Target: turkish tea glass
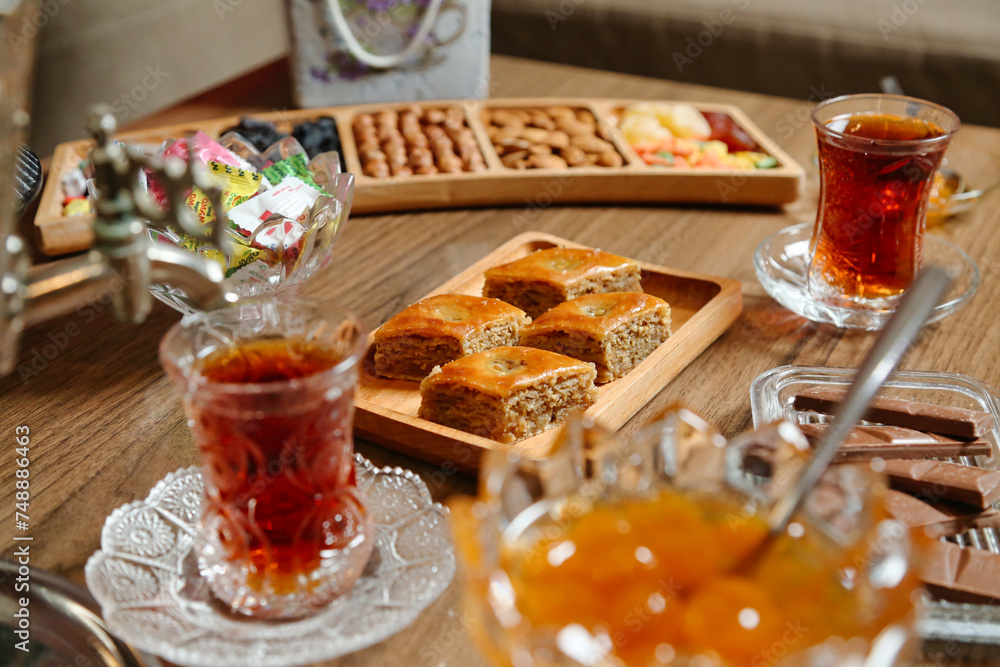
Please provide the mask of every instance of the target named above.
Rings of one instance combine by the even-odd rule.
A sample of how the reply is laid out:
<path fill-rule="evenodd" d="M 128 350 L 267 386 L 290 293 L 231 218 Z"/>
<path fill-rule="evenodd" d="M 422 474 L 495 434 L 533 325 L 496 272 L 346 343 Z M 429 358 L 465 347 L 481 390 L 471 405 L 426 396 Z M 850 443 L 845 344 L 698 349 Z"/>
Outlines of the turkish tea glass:
<path fill-rule="evenodd" d="M 167 333 L 160 347 L 160 360 L 182 395 L 190 427 L 202 460 L 205 491 L 203 512 L 194 547 L 198 569 L 216 597 L 233 612 L 264 619 L 293 619 L 315 612 L 349 590 L 364 568 L 373 546 L 373 531 L 355 480 L 352 433 L 353 396 L 366 336 L 359 318 L 338 306 L 301 298 L 249 299 L 230 308 L 188 316 Z"/>
<path fill-rule="evenodd" d="M 811 243 L 808 288 L 812 298 L 833 305 L 861 310 L 892 311 L 902 293 L 911 285 L 921 265 L 928 203 L 933 181 L 945 151 L 959 127 L 959 119 L 952 111 L 930 102 L 902 96 L 869 94 L 838 97 L 817 105 L 812 116 L 817 137 L 821 187 L 818 211 Z"/>
<path fill-rule="evenodd" d="M 568 424 L 555 450 L 542 460 L 527 460 L 510 451 L 489 453 L 481 472 L 479 498 L 452 501 L 453 530 L 465 577 L 465 596 L 478 643 L 494 664 L 528 667 L 645 667 L 652 665 L 736 667 L 861 665 L 883 667 L 902 664 L 915 650 L 913 599 L 919 588 L 916 571 L 922 544 L 901 523 L 887 519 L 881 501 L 885 481 L 867 466 L 839 465 L 829 469 L 787 531 L 760 553 L 754 551 L 767 532 L 765 518 L 773 505 L 792 486 L 808 456 L 808 445 L 797 427 L 784 421 L 728 443 L 697 415 L 681 407 L 625 441 L 579 422 Z"/>

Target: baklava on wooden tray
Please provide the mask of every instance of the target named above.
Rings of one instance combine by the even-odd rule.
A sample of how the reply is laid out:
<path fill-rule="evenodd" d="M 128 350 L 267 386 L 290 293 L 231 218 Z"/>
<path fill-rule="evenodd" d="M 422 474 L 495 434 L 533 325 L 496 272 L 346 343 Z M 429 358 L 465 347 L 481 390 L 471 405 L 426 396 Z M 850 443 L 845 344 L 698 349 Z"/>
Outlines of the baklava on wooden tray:
<path fill-rule="evenodd" d="M 590 293 L 641 291 L 641 276 L 638 262 L 599 250 L 562 247 L 554 247 L 535 252 L 525 257 L 488 269 L 485 273 L 484 296 L 500 299 L 517 306 L 534 318 L 565 301 Z"/>
<path fill-rule="evenodd" d="M 526 347 L 504 346 L 463 357 L 437 368 L 420 385 L 421 401 L 418 416 L 429 421 L 507 444 L 512 444 L 561 424 L 571 413 L 584 411 L 596 401 L 597 393 L 594 384 L 596 372 L 593 364 L 582 362 L 554 352 Z"/>
<path fill-rule="evenodd" d="M 606 383 L 623 377 L 647 357 L 670 336 L 670 307 L 663 299 L 639 292 L 613 292 L 585 295 L 560 304 L 536 318 L 522 333 L 520 344 L 563 354 L 596 365 L 597 383 Z"/>
<path fill-rule="evenodd" d="M 460 294 L 448 294 L 428 297 L 408 307 L 382 325 L 373 334 L 375 346 L 374 360 L 376 373 L 382 377 L 419 381 L 428 375 L 435 366 L 444 365 L 460 357 L 500 346 L 517 345 L 521 328 L 531 322 L 524 311 L 501 300 Z"/>
<path fill-rule="evenodd" d="M 670 323 L 673 333 L 624 376 L 596 388 L 596 400 L 584 413 L 609 428 L 619 428 L 733 323 L 742 309 L 741 287 L 737 281 L 638 262 L 640 280 L 639 291 L 670 303 Z M 419 458 L 471 474 L 476 474 L 483 451 L 512 450 L 529 457 L 541 456 L 549 449 L 558 429 L 549 429 L 510 444 L 431 421 L 420 416 L 421 404 L 420 386 L 417 382 L 380 377 L 375 370 L 374 343 L 362 369 L 356 394 L 355 429 L 360 437 Z M 594 250 L 568 240 L 541 233 L 529 232 L 516 237 L 442 285 L 428 296 L 451 294 L 479 296 L 483 293 L 486 270 L 529 256 L 537 251 L 561 247 L 589 251 Z M 470 363 L 466 355 L 453 364 Z"/>

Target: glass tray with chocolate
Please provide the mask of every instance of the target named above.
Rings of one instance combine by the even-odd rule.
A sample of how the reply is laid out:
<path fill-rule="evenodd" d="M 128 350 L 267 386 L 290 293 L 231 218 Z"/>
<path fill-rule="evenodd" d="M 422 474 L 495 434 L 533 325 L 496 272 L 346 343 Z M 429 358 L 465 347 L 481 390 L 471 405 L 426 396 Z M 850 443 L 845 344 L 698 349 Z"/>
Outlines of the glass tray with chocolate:
<path fill-rule="evenodd" d="M 884 501 L 891 517 L 932 539 L 920 580 L 934 598 L 923 607 L 916 627 L 921 638 L 1000 644 L 1000 449 L 1000 407 L 997 390 L 973 378 L 959 374 L 901 370 L 892 376 L 860 425 L 841 448 L 840 460 L 867 460 L 873 469 L 885 475 L 891 488 Z M 819 437 L 829 422 L 829 415 L 851 381 L 853 369 L 785 366 L 770 370 L 756 379 L 750 391 L 754 422 L 758 426 L 785 418 L 797 422 L 809 441 Z"/>

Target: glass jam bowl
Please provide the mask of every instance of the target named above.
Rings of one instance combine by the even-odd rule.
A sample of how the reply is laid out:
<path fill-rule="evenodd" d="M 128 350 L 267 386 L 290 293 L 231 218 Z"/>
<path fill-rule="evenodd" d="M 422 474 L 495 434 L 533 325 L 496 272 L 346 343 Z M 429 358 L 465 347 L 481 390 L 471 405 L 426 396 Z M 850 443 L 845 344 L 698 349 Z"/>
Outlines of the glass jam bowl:
<path fill-rule="evenodd" d="M 758 552 L 767 529 L 765 519 L 774 501 L 785 492 L 806 458 L 807 445 L 796 427 L 784 422 L 727 442 L 694 413 L 679 408 L 625 442 L 580 421 L 567 426 L 558 447 L 544 460 L 528 461 L 510 453 L 495 453 L 484 463 L 479 498 L 453 502 L 453 529 L 464 566 L 466 594 L 478 642 L 494 664 L 530 667 L 554 665 L 727 667 L 869 665 L 894 665 L 914 651 L 914 602 L 920 589 L 915 568 L 923 546 L 902 524 L 888 518 L 879 498 L 886 488 L 882 478 L 865 466 L 839 465 L 831 468 L 786 533 Z"/>

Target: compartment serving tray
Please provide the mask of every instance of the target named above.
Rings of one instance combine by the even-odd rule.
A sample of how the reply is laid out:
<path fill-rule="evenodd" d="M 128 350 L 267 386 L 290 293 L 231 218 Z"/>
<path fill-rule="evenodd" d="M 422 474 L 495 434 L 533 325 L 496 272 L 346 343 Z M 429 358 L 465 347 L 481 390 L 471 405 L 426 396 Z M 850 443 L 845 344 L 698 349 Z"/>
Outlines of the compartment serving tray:
<path fill-rule="evenodd" d="M 685 102 L 705 112 L 724 112 L 779 163 L 775 168 L 742 171 L 734 169 L 679 169 L 646 165 L 617 129 L 616 114 L 623 106 L 648 100 L 577 98 L 503 98 L 479 101 L 453 100 L 390 104 L 375 104 L 251 114 L 247 117 L 270 121 L 287 133 L 297 123 L 329 115 L 336 120 L 347 170 L 357 176 L 353 212 L 366 213 L 498 205 L 545 206 L 556 203 L 703 203 L 745 205 L 779 205 L 796 200 L 802 188 L 805 171 L 756 126 L 742 110 L 733 105 Z M 363 175 L 351 124 L 357 114 L 415 107 L 426 108 L 462 108 L 487 165 L 487 171 L 381 178 Z M 591 110 L 604 134 L 625 160 L 621 167 L 579 167 L 564 169 L 509 169 L 502 164 L 489 139 L 481 116 L 484 109 L 530 108 L 564 106 Z M 86 156 L 94 142 L 83 140 L 57 145 L 35 220 L 40 247 L 45 254 L 56 255 L 88 248 L 92 242 L 93 215 L 63 216 L 61 178 Z M 116 134 L 116 138 L 129 143 L 156 144 L 200 130 L 216 139 L 222 131 L 237 124 L 241 117 L 233 116 Z"/>
<path fill-rule="evenodd" d="M 641 263 L 643 291 L 664 299 L 670 304 L 673 335 L 625 377 L 598 387 L 598 399 L 585 414 L 605 426 L 616 430 L 647 403 L 733 323 L 742 311 L 742 291 L 739 281 Z M 557 436 L 557 427 L 509 446 L 416 417 L 420 402 L 419 382 L 379 378 L 373 372 L 370 352 L 361 372 L 355 399 L 355 429 L 359 436 L 400 452 L 440 465 L 449 465 L 469 474 L 477 474 L 482 453 L 492 450 L 513 450 L 531 458 L 543 456 Z M 482 295 L 485 269 L 528 255 L 536 250 L 558 246 L 581 248 L 587 247 L 555 236 L 528 231 L 514 238 L 425 296 L 449 293 Z"/>

